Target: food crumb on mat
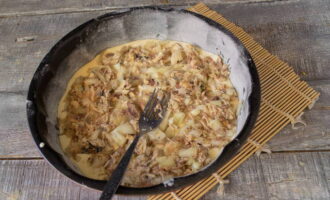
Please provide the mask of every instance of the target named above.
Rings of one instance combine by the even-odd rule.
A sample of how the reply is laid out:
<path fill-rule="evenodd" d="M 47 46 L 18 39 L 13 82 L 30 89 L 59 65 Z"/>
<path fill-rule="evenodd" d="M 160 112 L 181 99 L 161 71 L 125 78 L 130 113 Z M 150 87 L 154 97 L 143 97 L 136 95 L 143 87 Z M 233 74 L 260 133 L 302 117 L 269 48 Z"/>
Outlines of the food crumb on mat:
<path fill-rule="evenodd" d="M 15 39 L 15 42 L 27 42 L 34 41 L 35 40 L 35 36 L 27 36 L 23 37 L 19 37 Z"/>
<path fill-rule="evenodd" d="M 40 148 L 43 148 L 45 145 L 44 141 L 43 143 L 42 141 L 39 145 Z"/>
<path fill-rule="evenodd" d="M 167 180 L 163 182 L 163 183 L 165 187 L 170 187 L 174 185 L 174 179 L 173 178 L 168 180 Z"/>

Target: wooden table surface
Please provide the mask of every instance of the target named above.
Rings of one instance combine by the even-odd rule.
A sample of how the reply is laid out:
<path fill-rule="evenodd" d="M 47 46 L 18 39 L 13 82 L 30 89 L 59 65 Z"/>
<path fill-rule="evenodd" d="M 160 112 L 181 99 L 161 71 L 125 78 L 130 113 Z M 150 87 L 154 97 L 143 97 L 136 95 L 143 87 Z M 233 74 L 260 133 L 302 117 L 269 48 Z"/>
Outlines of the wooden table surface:
<path fill-rule="evenodd" d="M 225 196 L 218 197 L 214 189 L 204 196 L 203 200 L 220 199 L 263 199 L 330 199 L 330 66 L 330 0 L 322 0 L 204 0 L 206 4 L 243 28 L 268 50 L 293 66 L 296 72 L 313 87 L 321 93 L 321 97 L 312 110 L 306 110 L 303 118 L 307 123 L 307 127 L 302 126 L 295 130 L 288 126 L 271 140 L 269 144 L 273 153 L 252 157 L 229 176 L 230 183 L 225 188 Z M 34 72 L 42 58 L 57 41 L 75 27 L 91 18 L 95 17 L 104 13 L 123 8 L 148 5 L 158 5 L 185 8 L 198 2 L 194 0 L 112 0 L 101 0 L 97 1 L 89 0 L 64 0 L 60 1 L 44 0 L 0 0 L 0 167 L 0 199 L 25 200 L 82 200 L 97 199 L 100 193 L 76 184 L 52 168 L 41 156 L 33 142 L 27 126 L 25 109 L 27 89 Z M 115 199 L 145 199 L 145 197 L 132 197 L 119 196 Z"/>

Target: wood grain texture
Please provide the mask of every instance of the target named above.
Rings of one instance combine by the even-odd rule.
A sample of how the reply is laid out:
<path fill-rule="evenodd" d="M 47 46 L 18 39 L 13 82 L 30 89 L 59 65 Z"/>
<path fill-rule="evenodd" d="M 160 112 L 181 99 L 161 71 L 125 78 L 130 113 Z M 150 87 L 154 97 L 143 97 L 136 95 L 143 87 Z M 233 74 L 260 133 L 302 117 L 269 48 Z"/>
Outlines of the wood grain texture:
<path fill-rule="evenodd" d="M 329 152 L 319 153 L 316 152 L 312 153 L 277 153 L 269 155 L 265 154 L 261 154 L 260 158 L 252 157 L 235 171 L 229 175 L 230 184 L 225 189 L 225 195 L 221 198 L 216 195 L 215 188 L 203 197 L 203 200 L 219 199 L 228 200 L 243 200 L 248 199 L 259 200 L 270 199 L 277 200 L 281 199 L 285 200 L 320 199 L 324 200 L 330 198 L 329 189 L 329 180 L 324 175 L 328 170 L 329 158 Z"/>
<path fill-rule="evenodd" d="M 268 190 L 271 198 L 280 199 L 330 199 L 329 190 L 329 180 L 326 179 L 324 175 L 324 167 L 320 157 L 321 154 L 329 156 L 329 152 L 326 153 L 315 153 L 285 154 L 276 154 L 270 157 L 265 156 L 264 163 L 262 167 L 265 179 L 265 183 L 268 184 Z"/>
<path fill-rule="evenodd" d="M 329 192 L 329 178 L 325 174 L 329 174 L 329 170 L 330 152 L 324 152 L 320 153 L 316 152 L 310 153 L 277 153 L 269 155 L 263 153 L 260 158 L 252 157 L 229 176 L 230 183 L 225 186 L 225 196 L 220 197 L 215 193 L 216 188 L 202 198 L 202 200 L 215 200 L 220 199 L 227 200 L 253 200 L 276 199 L 303 199 L 327 199 L 330 197 Z M 20 200 L 40 199 L 49 200 L 56 200 L 60 199 L 71 200 L 90 200 L 97 199 L 100 193 L 96 191 L 80 186 L 62 175 L 50 166 L 43 160 L 0 160 L 0 198 L 5 199 L 10 195 L 15 196 Z M 146 198 L 134 196 L 130 197 L 124 196 L 117 196 L 117 200 L 128 200 L 132 199 L 139 200 Z"/>
<path fill-rule="evenodd" d="M 40 200 L 38 199 L 47 200 L 85 200 L 98 199 L 100 192 L 81 186 L 67 178 L 51 167 L 50 167 L 48 163 L 43 160 L 2 160 L 0 163 L 0 199 L 7 199 L 11 196 L 13 200 Z M 141 200 L 145 198 L 131 197 L 122 197 L 116 196 L 115 200 Z"/>
<path fill-rule="evenodd" d="M 329 79 L 330 75 L 330 68 L 329 64 L 330 58 L 330 25 L 330 1 L 326 0 L 300 0 L 298 1 L 295 0 L 291 1 L 277 1 L 269 3 L 263 3 L 216 5 L 210 5 L 210 8 L 216 10 L 228 19 L 240 26 L 265 48 L 271 53 L 277 56 L 290 65 L 294 67 L 295 71 L 301 76 L 303 80 Z"/>
<path fill-rule="evenodd" d="M 27 0 L 23 1 L 19 0 L 2 0 L 0 10 L 0 17 L 7 17 L 27 15 L 40 15 L 61 13 L 84 12 L 92 11 L 109 10 L 124 8 L 143 6 L 186 6 L 193 5 L 199 2 L 203 2 L 207 4 L 226 4 L 249 3 L 268 2 L 272 2 L 275 0 L 133 0 L 135 1 L 129 0 L 101 0 L 97 1 L 91 0 L 78 1 L 80 0 L 62 1 L 59 4 L 57 1 L 47 0 Z"/>
<path fill-rule="evenodd" d="M 87 20 L 102 14 L 102 12 L 94 12 L 90 13 L 69 14 L 55 15 L 51 15 L 31 17 L 3 18 L 0 18 L 0 57 L 1 67 L 6 70 L 0 70 L 0 92 L 20 92 L 25 93 L 35 70 L 42 59 L 45 55 L 56 42 L 57 41 L 72 29 Z M 17 42 L 17 38 L 23 38 L 25 37 L 33 37 L 34 41 Z"/>
<path fill-rule="evenodd" d="M 14 158 L 29 157 L 40 157 L 37 148 L 35 146 L 28 128 L 26 117 L 25 106 L 25 95 L 14 93 L 8 93 L 6 94 L 0 93 L 0 113 L 2 113 L 0 116 L 0 158 L 9 158 L 16 157 Z"/>
<path fill-rule="evenodd" d="M 292 129 L 291 125 L 287 126 L 268 143 L 274 151 L 289 151 L 326 150 L 330 149 L 330 108 L 330 81 L 326 80 L 319 81 L 309 81 L 308 83 L 316 90 L 321 93 L 320 98 L 311 110 L 306 110 L 302 118 L 307 124 L 305 128 L 302 124 L 298 124 L 298 129 Z"/>

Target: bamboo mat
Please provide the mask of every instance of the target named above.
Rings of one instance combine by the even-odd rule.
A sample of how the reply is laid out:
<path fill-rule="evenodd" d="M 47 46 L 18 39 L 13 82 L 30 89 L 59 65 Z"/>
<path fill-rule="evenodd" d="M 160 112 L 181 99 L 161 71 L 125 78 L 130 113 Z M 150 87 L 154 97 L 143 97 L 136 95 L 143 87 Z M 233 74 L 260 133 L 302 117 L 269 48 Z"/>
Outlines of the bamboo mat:
<path fill-rule="evenodd" d="M 232 32 L 236 37 L 240 39 L 252 56 L 257 68 L 260 77 L 261 89 L 261 104 L 259 116 L 255 126 L 248 140 L 237 155 L 229 162 L 224 166 L 215 174 L 195 184 L 174 192 L 151 196 L 147 200 L 197 200 L 219 183 L 230 173 L 251 156 L 276 134 L 285 126 L 290 123 L 293 125 L 299 121 L 304 109 L 308 107 L 311 109 L 320 94 L 314 90 L 305 82 L 301 81 L 299 77 L 288 64 L 271 54 L 261 46 L 249 35 L 239 27 L 232 23 L 216 12 L 209 9 L 204 3 L 200 3 L 188 9 L 189 10 L 201 14 L 217 22 Z"/>

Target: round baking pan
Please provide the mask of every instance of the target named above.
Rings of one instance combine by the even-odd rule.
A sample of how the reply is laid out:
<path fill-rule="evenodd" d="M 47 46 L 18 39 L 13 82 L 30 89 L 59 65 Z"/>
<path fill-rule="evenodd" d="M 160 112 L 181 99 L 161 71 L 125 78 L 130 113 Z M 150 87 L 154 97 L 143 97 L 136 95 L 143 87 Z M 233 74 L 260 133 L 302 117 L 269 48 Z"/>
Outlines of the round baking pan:
<path fill-rule="evenodd" d="M 58 137 L 59 133 L 57 125 L 57 107 L 60 99 L 64 93 L 67 84 L 75 71 L 92 59 L 100 52 L 107 48 L 137 40 L 146 39 L 175 40 L 193 44 L 209 52 L 220 55 L 224 62 L 228 64 L 231 72 L 230 78 L 238 94 L 241 104 L 238 116 L 237 137 L 225 147 L 221 155 L 213 162 L 199 172 L 186 176 L 174 178 L 172 184 L 159 184 L 151 187 L 137 188 L 120 186 L 117 191 L 118 194 L 154 194 L 172 191 L 197 182 L 209 176 L 227 163 L 238 151 L 244 143 L 251 132 L 257 118 L 260 102 L 260 88 L 258 74 L 254 63 L 249 53 L 238 39 L 221 25 L 203 16 L 186 10 L 164 9 L 152 7 L 144 7 L 140 8 L 134 8 L 106 14 L 90 20 L 77 27 L 60 40 L 56 44 L 42 60 L 34 75 L 29 88 L 27 100 L 27 114 L 30 130 L 38 148 L 46 160 L 60 172 L 78 183 L 101 191 L 106 182 L 91 179 L 82 175 L 77 167 L 72 164 L 61 148 Z"/>

